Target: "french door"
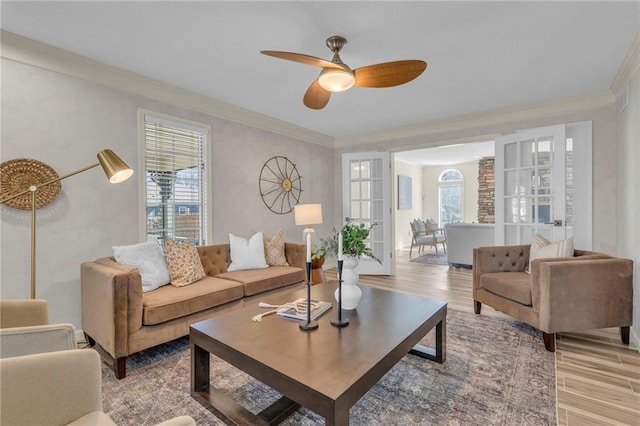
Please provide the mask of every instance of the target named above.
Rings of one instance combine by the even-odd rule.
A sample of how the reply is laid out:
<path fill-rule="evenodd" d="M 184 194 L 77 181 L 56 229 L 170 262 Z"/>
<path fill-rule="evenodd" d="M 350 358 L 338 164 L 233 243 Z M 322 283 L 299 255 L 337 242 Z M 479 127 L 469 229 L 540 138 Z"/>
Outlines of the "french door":
<path fill-rule="evenodd" d="M 356 270 L 359 274 L 380 275 L 391 275 L 392 270 L 391 215 L 391 200 L 390 157 L 388 152 L 368 152 L 366 153 L 346 153 L 342 155 L 343 213 L 345 222 L 362 223 L 368 226 L 376 224 L 371 231 L 367 243 L 375 255 L 383 263 L 379 264 L 374 259 L 362 257 Z"/>
<path fill-rule="evenodd" d="M 565 216 L 566 210 L 566 125 L 548 127 L 524 130 L 498 138 L 495 147 L 496 152 L 495 163 L 495 229 L 496 245 L 529 244 L 536 232 L 551 241 L 563 240 L 567 233 Z"/>

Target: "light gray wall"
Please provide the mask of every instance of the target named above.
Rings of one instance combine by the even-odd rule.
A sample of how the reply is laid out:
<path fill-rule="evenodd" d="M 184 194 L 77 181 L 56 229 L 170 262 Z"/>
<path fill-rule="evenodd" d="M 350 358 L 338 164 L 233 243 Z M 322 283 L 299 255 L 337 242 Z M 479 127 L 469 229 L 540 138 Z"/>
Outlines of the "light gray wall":
<path fill-rule="evenodd" d="M 633 327 L 634 337 L 640 351 L 640 222 L 640 171 L 638 167 L 640 163 L 640 70 L 636 70 L 629 83 L 627 107 L 621 112 L 619 123 L 618 172 L 618 198 L 619 208 L 617 217 L 618 255 L 634 260 L 634 310 Z"/>
<path fill-rule="evenodd" d="M 332 149 L 137 96 L 43 69 L 2 59 L 2 97 L 1 162 L 16 158 L 33 158 L 47 163 L 61 175 L 96 162 L 96 153 L 103 148 L 111 148 L 135 170 L 138 164 L 138 109 L 142 108 L 204 123 L 212 127 L 213 177 L 211 193 L 213 197 L 213 243 L 227 242 L 229 232 L 246 237 L 257 230 L 270 234 L 282 227 L 288 241 L 302 241 L 302 228 L 294 225 L 293 214 L 277 215 L 268 210 L 260 199 L 257 177 L 264 162 L 274 155 L 286 156 L 296 164 L 302 177 L 301 203 L 321 203 L 325 212 L 325 224 L 313 226 L 320 235 L 328 234 L 332 227 L 331 216 L 335 209 L 331 177 L 334 173 L 334 154 Z M 118 185 L 110 185 L 99 167 L 63 181 L 61 194 L 53 204 L 38 211 L 37 242 L 38 296 L 49 300 L 51 322 L 72 322 L 81 329 L 79 271 L 81 262 L 112 254 L 111 246 L 138 243 L 139 171 L 130 180 Z M 0 251 L 0 298 L 28 298 L 30 285 L 30 213 L 1 206 Z"/>
<path fill-rule="evenodd" d="M 422 205 L 422 197 L 423 193 L 422 180 L 422 171 L 420 166 L 396 160 L 394 163 L 395 174 L 393 183 L 394 187 L 394 204 L 392 208 L 395 212 L 395 249 L 410 248 L 412 239 L 410 223 L 414 218 L 423 218 Z M 398 209 L 398 175 L 408 176 L 412 178 L 412 209 Z"/>

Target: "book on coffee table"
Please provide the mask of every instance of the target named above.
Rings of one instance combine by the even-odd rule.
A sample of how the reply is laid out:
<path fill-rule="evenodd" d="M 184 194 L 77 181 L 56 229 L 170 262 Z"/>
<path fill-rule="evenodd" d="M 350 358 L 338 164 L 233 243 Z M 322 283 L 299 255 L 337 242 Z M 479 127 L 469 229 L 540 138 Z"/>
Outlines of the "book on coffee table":
<path fill-rule="evenodd" d="M 277 315 L 298 320 L 307 320 L 306 306 L 307 306 L 305 298 L 300 298 L 290 303 L 296 306 L 281 308 L 277 311 Z M 311 320 L 315 320 L 327 311 L 332 308 L 332 304 L 329 302 L 315 300 L 311 300 L 312 311 L 311 312 Z"/>

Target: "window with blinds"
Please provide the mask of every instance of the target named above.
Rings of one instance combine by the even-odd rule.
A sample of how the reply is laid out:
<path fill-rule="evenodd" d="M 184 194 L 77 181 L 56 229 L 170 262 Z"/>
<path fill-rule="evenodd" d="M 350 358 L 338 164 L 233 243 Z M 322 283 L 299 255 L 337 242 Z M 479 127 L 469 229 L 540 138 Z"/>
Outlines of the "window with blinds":
<path fill-rule="evenodd" d="M 206 152 L 209 132 L 205 125 L 201 128 L 189 123 L 169 120 L 144 114 L 144 162 L 146 181 L 146 236 L 158 239 L 163 245 L 166 238 L 178 240 L 189 240 L 195 245 L 206 245 L 207 227 L 207 175 Z"/>

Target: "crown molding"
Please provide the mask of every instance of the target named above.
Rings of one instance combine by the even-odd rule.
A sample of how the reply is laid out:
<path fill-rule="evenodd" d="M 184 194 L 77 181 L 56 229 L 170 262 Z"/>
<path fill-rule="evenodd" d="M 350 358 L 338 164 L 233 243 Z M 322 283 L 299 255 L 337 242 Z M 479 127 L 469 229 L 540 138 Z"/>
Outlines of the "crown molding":
<path fill-rule="evenodd" d="M 134 94 L 246 125 L 327 147 L 333 148 L 333 137 L 242 108 L 152 79 L 99 62 L 65 50 L 6 31 L 0 31 L 1 47 L 0 54 L 3 58 L 82 79 Z"/>
<path fill-rule="evenodd" d="M 347 149 L 361 145 L 406 139 L 428 135 L 502 124 L 510 122 L 527 121 L 563 114 L 568 114 L 597 109 L 610 106 L 615 103 L 615 96 L 609 90 L 588 95 L 555 100 L 534 104 L 496 109 L 483 112 L 420 123 L 373 132 L 360 134 L 336 139 L 334 145 L 336 149 Z"/>
<path fill-rule="evenodd" d="M 626 87 L 640 67 L 640 30 L 636 35 L 636 36 L 611 86 L 610 90 L 618 97 Z"/>

